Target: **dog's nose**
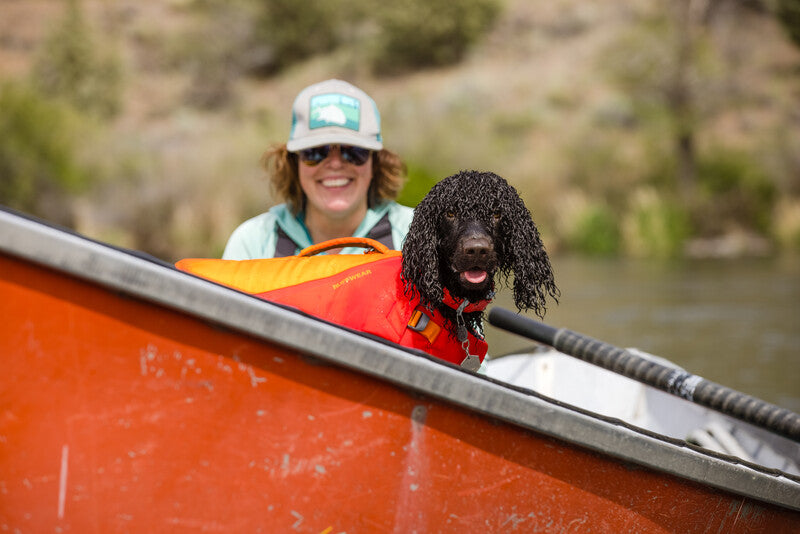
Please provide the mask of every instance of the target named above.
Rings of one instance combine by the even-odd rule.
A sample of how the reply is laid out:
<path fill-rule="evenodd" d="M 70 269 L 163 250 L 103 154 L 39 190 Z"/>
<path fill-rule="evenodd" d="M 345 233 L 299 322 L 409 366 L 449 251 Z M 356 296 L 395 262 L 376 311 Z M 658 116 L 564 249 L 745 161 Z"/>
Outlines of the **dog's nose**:
<path fill-rule="evenodd" d="M 465 256 L 474 259 L 479 259 L 484 258 L 490 254 L 493 250 L 491 241 L 487 237 L 482 236 L 478 237 L 466 237 L 462 243 L 462 251 Z"/>

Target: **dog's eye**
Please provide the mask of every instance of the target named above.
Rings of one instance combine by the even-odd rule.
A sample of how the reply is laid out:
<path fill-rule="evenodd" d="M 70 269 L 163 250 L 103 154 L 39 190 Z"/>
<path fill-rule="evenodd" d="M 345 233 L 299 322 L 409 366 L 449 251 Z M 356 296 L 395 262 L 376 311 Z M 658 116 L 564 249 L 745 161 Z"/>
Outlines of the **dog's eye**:
<path fill-rule="evenodd" d="M 492 215 L 494 221 L 497 222 L 501 220 L 502 216 L 501 212 L 497 211 L 499 212 L 494 212 Z"/>
<path fill-rule="evenodd" d="M 453 211 L 448 211 L 445 213 L 445 217 L 450 220 L 454 219 L 455 217 L 455 212 Z"/>

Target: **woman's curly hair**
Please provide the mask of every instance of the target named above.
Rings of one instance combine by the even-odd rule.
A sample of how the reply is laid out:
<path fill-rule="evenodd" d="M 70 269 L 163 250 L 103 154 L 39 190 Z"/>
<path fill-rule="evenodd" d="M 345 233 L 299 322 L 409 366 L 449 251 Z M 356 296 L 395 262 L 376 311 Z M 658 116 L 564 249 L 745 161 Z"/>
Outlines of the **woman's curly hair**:
<path fill-rule="evenodd" d="M 270 146 L 262 156 L 261 161 L 264 168 L 267 172 L 275 195 L 281 202 L 286 202 L 293 213 L 297 213 L 305 208 L 305 196 L 299 182 L 298 159 L 297 154 L 288 151 L 285 143 Z M 396 199 L 405 182 L 406 176 L 406 168 L 399 156 L 395 153 L 385 148 L 379 151 L 372 151 L 372 164 L 373 174 L 368 193 L 368 206 L 373 207 L 385 201 Z"/>
<path fill-rule="evenodd" d="M 540 318 L 544 315 L 547 295 L 556 300 L 560 293 L 555 284 L 549 259 L 530 213 L 515 189 L 501 177 L 491 172 L 463 171 L 438 182 L 417 206 L 403 248 L 403 277 L 407 294 L 418 294 L 424 304 L 439 307 L 444 296 L 443 271 L 450 260 L 441 257 L 444 245 L 452 237 L 443 234 L 448 225 L 442 224 L 442 217 L 453 216 L 463 220 L 478 221 L 487 231 L 491 231 L 498 262 L 497 272 L 506 286 L 513 272 L 513 288 L 515 304 L 519 310 L 532 309 Z"/>

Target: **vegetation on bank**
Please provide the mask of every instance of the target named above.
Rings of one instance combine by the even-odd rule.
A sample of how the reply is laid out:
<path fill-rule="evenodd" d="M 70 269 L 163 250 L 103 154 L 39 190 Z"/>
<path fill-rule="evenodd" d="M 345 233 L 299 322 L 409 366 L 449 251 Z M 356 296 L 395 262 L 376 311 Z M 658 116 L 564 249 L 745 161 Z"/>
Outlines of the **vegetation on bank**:
<path fill-rule="evenodd" d="M 162 3 L 172 20 L 165 27 L 135 16 L 137 3 L 112 6 L 74 0 L 53 3 L 57 12 L 31 58 L 27 74 L 0 87 L 0 202 L 119 245 L 140 249 L 166 259 L 218 255 L 234 225 L 268 206 L 269 194 L 256 163 L 266 144 L 286 138 L 290 101 L 301 86 L 326 77 L 348 78 L 371 92 L 381 107 L 387 144 L 406 159 L 410 179 L 400 200 L 413 206 L 439 178 L 468 167 L 494 170 L 514 183 L 533 212 L 550 251 L 663 258 L 700 254 L 800 251 L 800 58 L 797 25 L 800 0 L 708 2 L 700 13 L 687 2 L 622 1 L 591 8 L 578 1 L 563 0 L 538 9 L 521 0 L 405 0 L 377 10 L 363 0 L 328 3 L 292 0 L 187 0 Z"/>

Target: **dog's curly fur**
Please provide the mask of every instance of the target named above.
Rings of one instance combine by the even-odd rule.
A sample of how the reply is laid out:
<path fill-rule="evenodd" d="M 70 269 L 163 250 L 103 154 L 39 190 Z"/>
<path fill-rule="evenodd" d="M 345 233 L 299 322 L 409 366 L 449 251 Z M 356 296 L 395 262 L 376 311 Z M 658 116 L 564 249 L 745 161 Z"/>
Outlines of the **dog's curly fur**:
<path fill-rule="evenodd" d="M 439 310 L 449 321 L 447 327 L 451 334 L 455 331 L 455 311 L 442 304 L 445 286 L 453 297 L 466 298 L 471 301 L 491 299 L 496 273 L 506 287 L 513 271 L 513 289 L 515 304 L 520 311 L 532 309 L 540 318 L 544 315 L 547 295 L 557 301 L 559 292 L 555 284 L 550 262 L 530 213 L 514 188 L 501 177 L 491 172 L 463 171 L 440 181 L 435 185 L 417 207 L 404 244 L 402 274 L 406 295 L 410 297 L 419 296 L 422 304 Z M 465 238 L 466 232 L 488 244 L 482 250 L 484 256 L 480 269 L 487 272 L 487 282 L 479 286 L 464 283 L 456 271 L 470 269 L 469 260 L 458 260 L 459 245 Z M 482 334 L 482 312 L 464 314 L 467 326 L 475 333 Z"/>

